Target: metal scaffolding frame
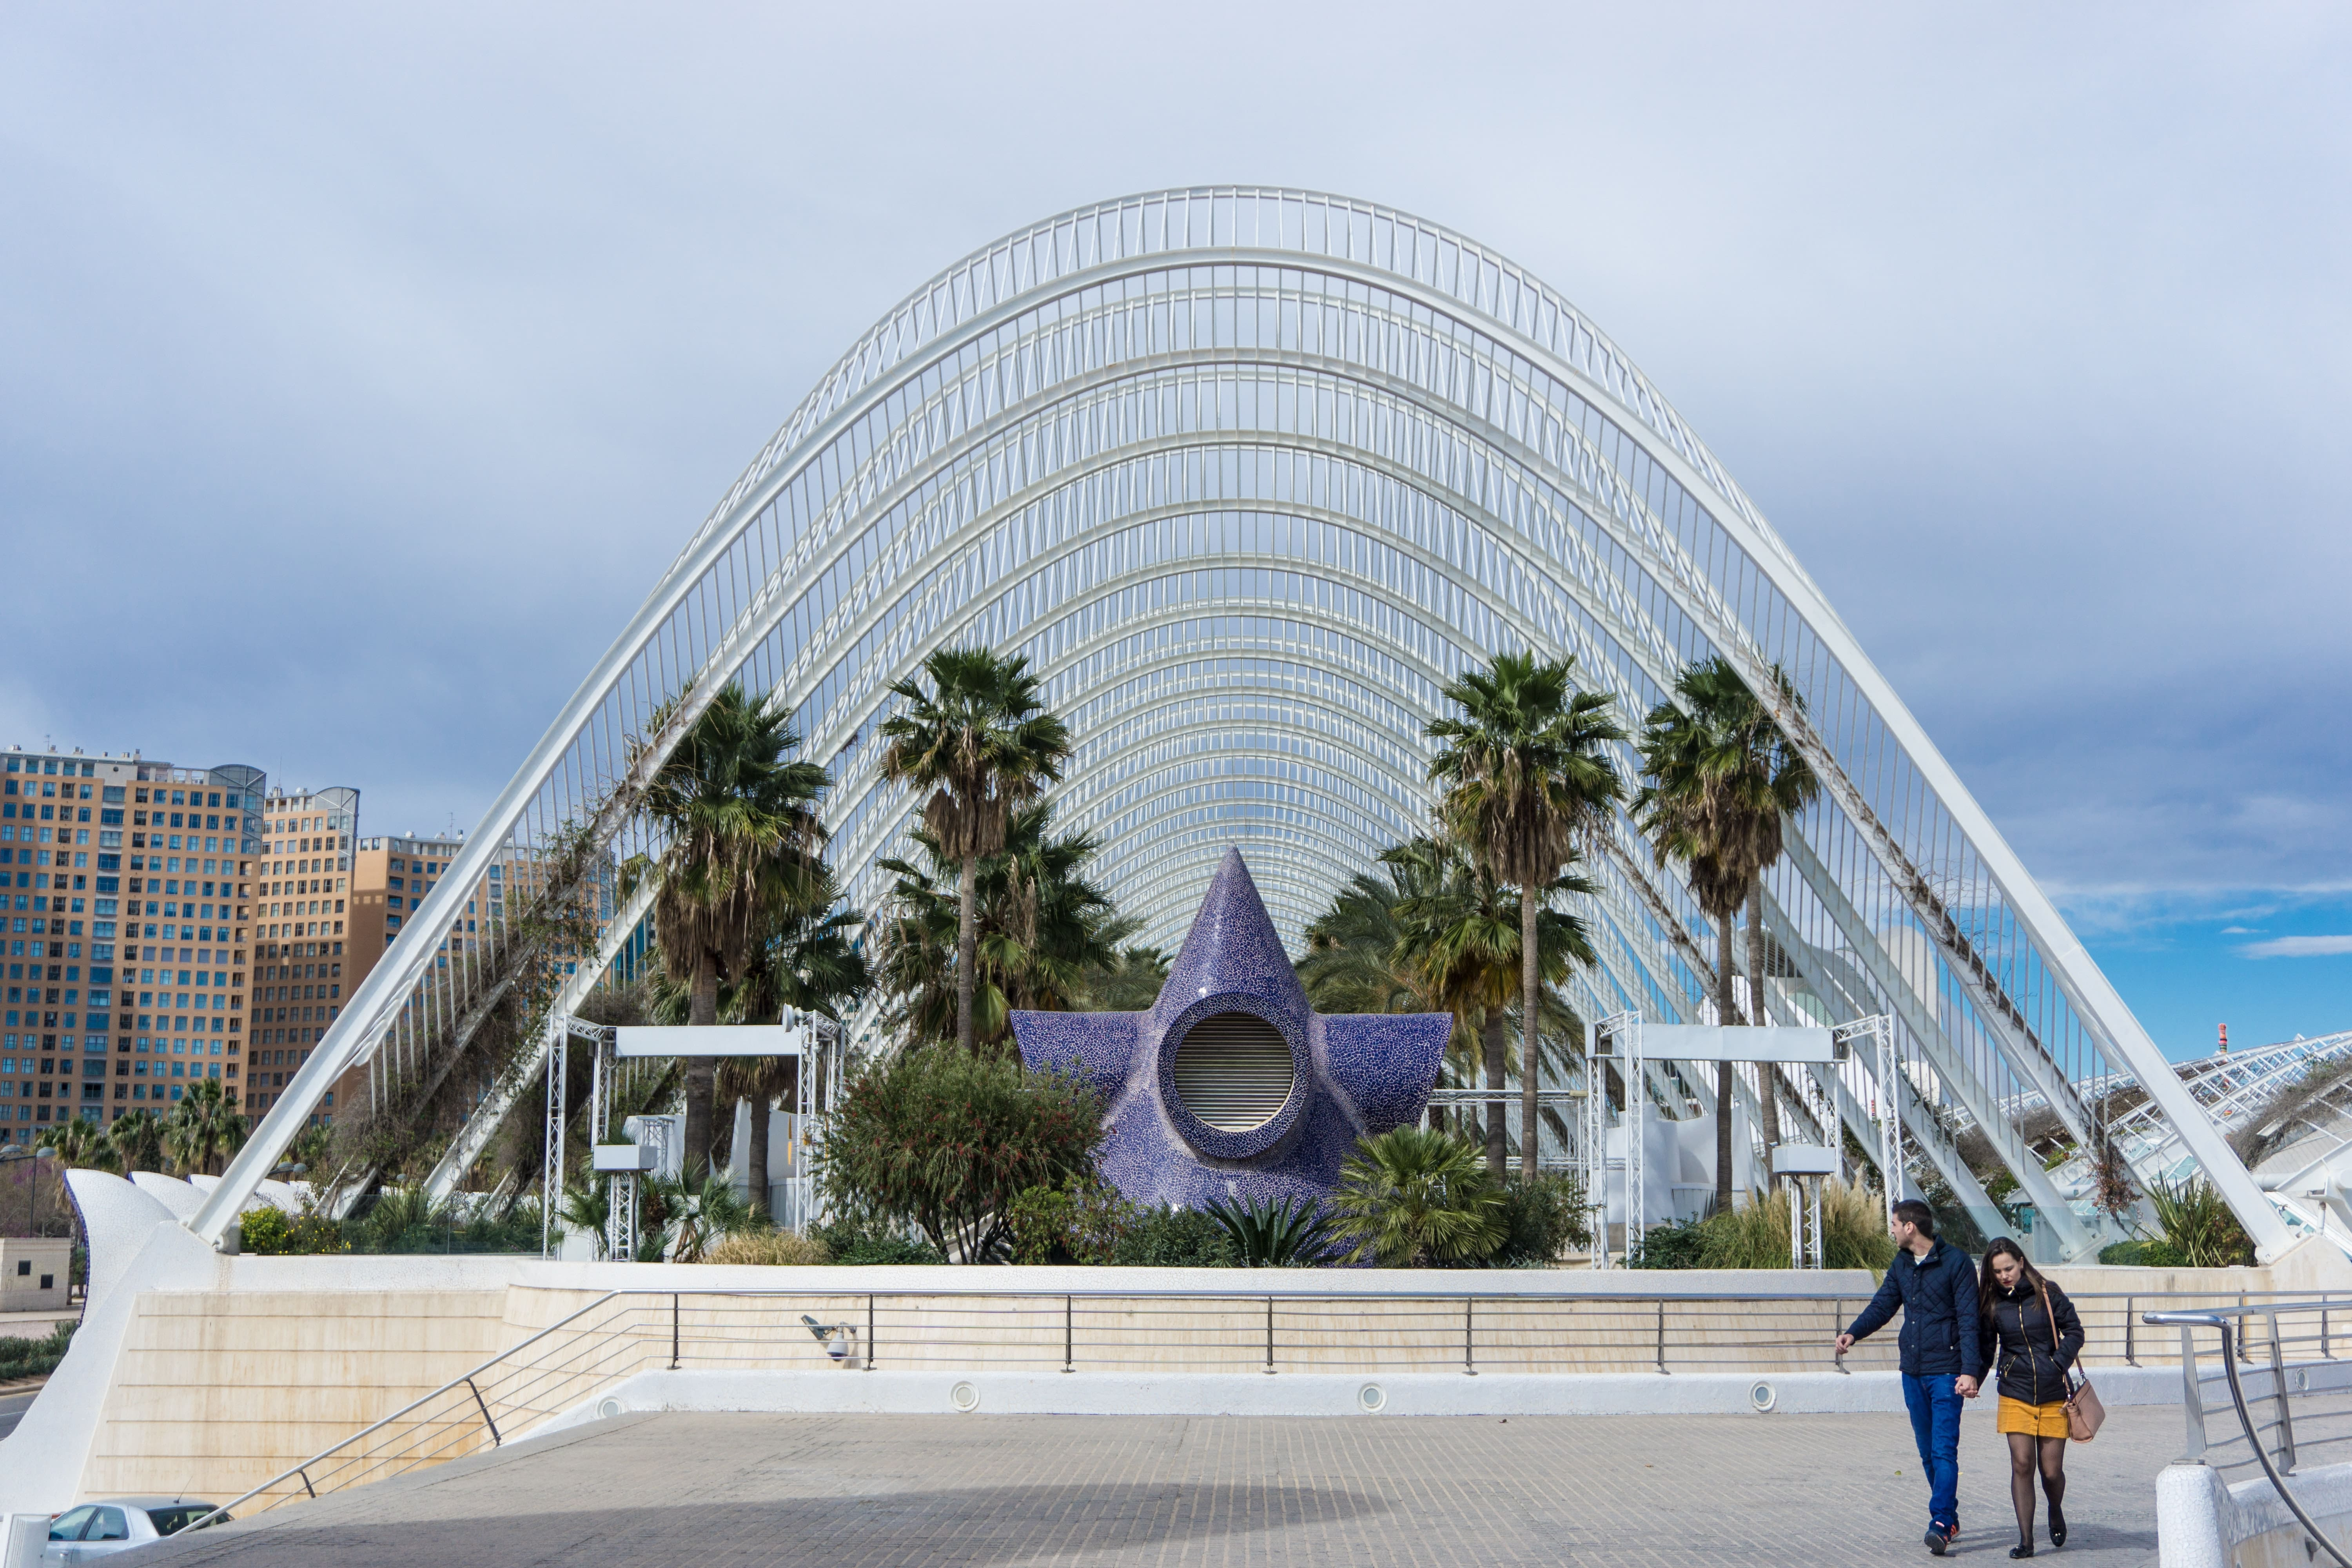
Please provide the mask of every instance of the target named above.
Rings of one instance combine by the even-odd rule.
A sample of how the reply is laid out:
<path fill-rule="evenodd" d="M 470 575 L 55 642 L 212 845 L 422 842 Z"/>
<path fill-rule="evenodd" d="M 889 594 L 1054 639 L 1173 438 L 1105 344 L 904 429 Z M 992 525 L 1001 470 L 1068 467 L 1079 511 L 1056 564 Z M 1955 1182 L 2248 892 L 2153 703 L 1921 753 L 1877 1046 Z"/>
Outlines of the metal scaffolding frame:
<path fill-rule="evenodd" d="M 2060 1200 L 2000 1109 L 2038 1096 L 2079 1139 L 2094 1121 L 2076 1086 L 2132 1073 L 2267 1251 L 2290 1231 L 1781 540 L 1635 366 L 1556 291 L 1470 238 L 1378 205 L 1294 189 L 1207 187 L 1147 194 L 1065 213 L 983 247 L 908 296 L 832 368 L 701 524 L 525 761 L 191 1225 L 215 1240 L 335 1079 L 367 1063 L 392 1107 L 457 1062 L 491 1000 L 538 952 L 532 911 L 558 902 L 595 917 L 598 952 L 563 954 L 555 1012 L 568 1011 L 625 944 L 646 905 L 614 898 L 618 859 L 663 846 L 636 794 L 721 685 L 735 679 L 785 714 L 835 775 L 824 818 L 850 903 L 876 907 L 913 805 L 881 777 L 873 736 L 897 681 L 940 646 L 980 644 L 1028 655 L 1079 746 L 1056 808 L 1104 843 L 1097 871 L 1158 943 L 1181 932 L 1225 846 L 1242 847 L 1277 923 L 1293 940 L 1352 873 L 1426 819 L 1425 725 L 1452 679 L 1513 647 L 1576 657 L 1581 678 L 1638 721 L 1689 659 L 1720 653 L 1774 702 L 1778 666 L 1803 700 L 1777 716 L 1825 784 L 1768 883 L 1775 917 L 1858 993 L 1823 1016 L 1885 1013 L 1915 1072 L 1902 1115 L 1975 1118 L 2073 1253 L 2096 1244 L 2096 1219 Z M 1593 998 L 1654 1016 L 1706 1018 L 1708 927 L 1680 886 L 1637 852 L 1612 856 L 1595 915 L 1622 931 Z M 554 1044 L 544 1028 L 534 1052 L 488 1096 L 433 1180 L 453 1185 Z M 497 868 L 506 893 L 476 928 L 463 909 Z"/>

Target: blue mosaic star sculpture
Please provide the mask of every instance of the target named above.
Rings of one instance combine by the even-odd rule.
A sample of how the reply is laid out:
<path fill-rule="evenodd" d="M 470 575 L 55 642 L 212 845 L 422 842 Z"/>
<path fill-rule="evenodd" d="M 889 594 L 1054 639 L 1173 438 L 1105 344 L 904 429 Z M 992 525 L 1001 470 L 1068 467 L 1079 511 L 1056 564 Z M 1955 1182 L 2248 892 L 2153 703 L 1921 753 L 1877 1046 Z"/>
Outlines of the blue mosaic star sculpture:
<path fill-rule="evenodd" d="M 1330 1191 L 1357 1138 L 1417 1121 L 1434 1082 L 1453 1024 L 1449 1015 L 1324 1016 L 1314 1012 L 1238 850 L 1228 848 L 1154 1005 L 1144 1014 L 1013 1012 L 1011 1021 L 1024 1063 L 1032 1069 L 1076 1073 L 1100 1094 L 1108 1110 L 1100 1164 L 1105 1178 L 1133 1202 L 1199 1207 L 1215 1198 L 1318 1201 Z M 1283 1093 L 1282 1056 L 1288 1054 L 1288 1092 Z"/>

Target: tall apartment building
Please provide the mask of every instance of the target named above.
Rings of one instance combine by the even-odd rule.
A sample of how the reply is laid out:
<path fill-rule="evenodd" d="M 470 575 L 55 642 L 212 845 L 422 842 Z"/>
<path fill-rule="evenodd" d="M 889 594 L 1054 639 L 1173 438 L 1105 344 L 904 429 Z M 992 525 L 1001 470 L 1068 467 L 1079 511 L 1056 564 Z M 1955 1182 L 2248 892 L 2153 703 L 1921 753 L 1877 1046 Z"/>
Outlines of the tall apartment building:
<path fill-rule="evenodd" d="M 253 1109 L 268 1111 L 332 1021 L 463 847 L 459 837 L 352 837 L 338 825 L 356 822 L 357 792 L 335 789 L 310 795 L 273 795 L 264 805 L 265 860 L 259 872 L 264 910 L 253 1074 Z M 362 1063 L 342 1075 L 311 1114 L 316 1124 L 331 1124 L 340 1106 L 345 1113 L 366 1101 L 369 1068 Z M 289 916 L 285 922 L 270 912 L 282 905 Z M 477 900 L 490 896 L 487 882 Z M 269 889 L 283 886 L 285 900 Z"/>
<path fill-rule="evenodd" d="M 166 1111 L 194 1079 L 219 1080 L 233 1105 L 242 1105 L 253 857 L 260 851 L 258 806 L 266 775 L 242 764 L 190 770 L 131 756 L 26 752 L 19 747 L 0 757 L 0 886 L 5 886 L 5 1005 L 0 1005 L 0 1141 L 27 1142 L 37 1128 L 77 1114 L 103 1122 L 134 1108 Z"/>
<path fill-rule="evenodd" d="M 257 1115 L 268 1110 L 318 1043 L 381 950 L 354 941 L 351 929 L 359 791 L 336 787 L 309 792 L 271 792 L 260 803 L 260 855 L 256 869 L 256 973 L 248 1107 Z M 331 1124 L 342 1093 L 340 1083 L 312 1113 L 313 1124 Z"/>

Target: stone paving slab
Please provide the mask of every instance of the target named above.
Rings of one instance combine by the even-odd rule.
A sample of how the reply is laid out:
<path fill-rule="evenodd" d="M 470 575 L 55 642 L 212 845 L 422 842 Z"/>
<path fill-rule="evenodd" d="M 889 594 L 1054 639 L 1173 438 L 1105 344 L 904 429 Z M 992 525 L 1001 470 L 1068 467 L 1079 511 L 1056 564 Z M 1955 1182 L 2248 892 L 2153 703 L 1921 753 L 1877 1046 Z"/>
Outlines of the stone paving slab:
<path fill-rule="evenodd" d="M 1331 1418 L 990 1415 L 667 1415 L 625 1416 L 161 1544 L 124 1560 L 260 1568 L 690 1564 L 748 1568 L 791 1564 L 1221 1568 L 1245 1564 L 1867 1564 L 1924 1561 L 1925 1495 L 1906 1420 L 1889 1415 Z M 2095 1444 L 2069 1446 L 2069 1563 L 2141 1568 L 2155 1557 L 2153 1477 L 2179 1450 L 2182 1415 L 2173 1408 L 2117 1409 Z M 1971 1407 L 1963 1428 L 1962 1558 L 2003 1562 L 2013 1539 L 2003 1445 L 1988 1412 Z"/>

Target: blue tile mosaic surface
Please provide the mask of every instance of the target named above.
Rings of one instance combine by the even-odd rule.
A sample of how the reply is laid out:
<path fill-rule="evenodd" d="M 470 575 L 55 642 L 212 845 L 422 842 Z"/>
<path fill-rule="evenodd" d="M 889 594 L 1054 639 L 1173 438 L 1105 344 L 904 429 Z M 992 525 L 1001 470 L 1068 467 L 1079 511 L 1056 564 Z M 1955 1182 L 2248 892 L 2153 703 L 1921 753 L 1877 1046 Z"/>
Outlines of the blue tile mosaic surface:
<path fill-rule="evenodd" d="M 1312 1009 L 1238 850 L 1228 849 L 1153 1007 L 1140 1014 L 1014 1012 L 1011 1022 L 1024 1061 L 1031 1068 L 1076 1072 L 1099 1091 L 1108 1109 L 1101 1166 L 1106 1178 L 1133 1202 L 1197 1207 L 1216 1197 L 1318 1200 L 1336 1184 L 1339 1165 L 1360 1137 L 1417 1121 L 1435 1079 L 1453 1022 L 1448 1015 L 1321 1016 Z M 1277 1115 L 1248 1131 L 1219 1131 L 1191 1113 L 1175 1090 L 1173 1066 L 1186 1032 L 1202 1018 L 1239 1011 L 1272 1025 L 1291 1050 L 1295 1085 Z"/>

